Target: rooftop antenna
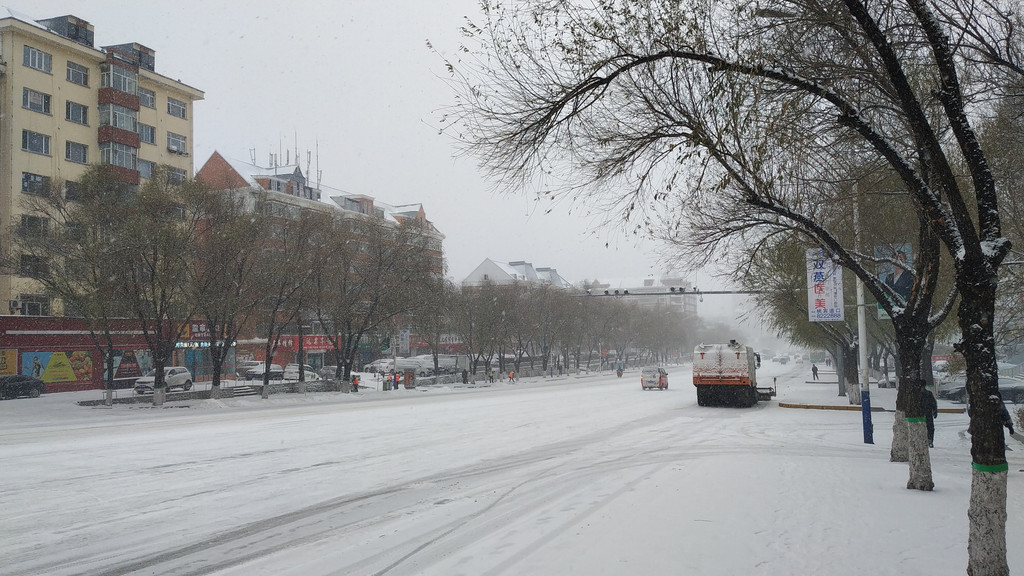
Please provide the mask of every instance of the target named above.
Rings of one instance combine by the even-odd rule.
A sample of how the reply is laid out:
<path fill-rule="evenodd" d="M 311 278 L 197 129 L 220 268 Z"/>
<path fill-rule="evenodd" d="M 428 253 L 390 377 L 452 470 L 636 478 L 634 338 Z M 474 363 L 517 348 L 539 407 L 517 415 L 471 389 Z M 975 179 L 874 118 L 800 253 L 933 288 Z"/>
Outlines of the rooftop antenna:
<path fill-rule="evenodd" d="M 319 168 L 319 151 L 318 138 L 315 141 L 315 150 L 317 165 L 317 188 L 319 191 L 321 182 L 322 172 Z"/>

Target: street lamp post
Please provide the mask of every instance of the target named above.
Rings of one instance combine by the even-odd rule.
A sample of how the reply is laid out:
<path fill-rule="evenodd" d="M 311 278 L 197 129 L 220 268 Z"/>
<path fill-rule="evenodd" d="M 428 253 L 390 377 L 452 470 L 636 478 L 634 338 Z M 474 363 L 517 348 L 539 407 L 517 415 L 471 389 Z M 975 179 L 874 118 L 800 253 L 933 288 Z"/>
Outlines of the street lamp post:
<path fill-rule="evenodd" d="M 873 444 L 873 426 L 871 418 L 871 413 L 867 358 L 867 330 L 864 288 L 862 280 L 857 277 L 856 286 L 858 333 L 858 368 L 863 428 L 864 443 Z M 861 229 L 859 217 L 859 205 L 857 185 L 856 180 L 853 184 L 855 245 L 860 251 L 861 237 Z"/>

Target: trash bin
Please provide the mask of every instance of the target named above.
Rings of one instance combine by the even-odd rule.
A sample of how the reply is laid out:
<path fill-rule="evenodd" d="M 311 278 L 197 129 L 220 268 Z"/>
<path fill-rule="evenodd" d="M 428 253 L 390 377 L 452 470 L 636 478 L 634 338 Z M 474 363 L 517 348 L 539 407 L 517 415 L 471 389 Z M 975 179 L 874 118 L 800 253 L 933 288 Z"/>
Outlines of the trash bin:
<path fill-rule="evenodd" d="M 412 371 L 406 371 L 404 374 L 404 378 L 403 382 L 406 389 L 410 389 L 415 388 L 415 373 Z"/>

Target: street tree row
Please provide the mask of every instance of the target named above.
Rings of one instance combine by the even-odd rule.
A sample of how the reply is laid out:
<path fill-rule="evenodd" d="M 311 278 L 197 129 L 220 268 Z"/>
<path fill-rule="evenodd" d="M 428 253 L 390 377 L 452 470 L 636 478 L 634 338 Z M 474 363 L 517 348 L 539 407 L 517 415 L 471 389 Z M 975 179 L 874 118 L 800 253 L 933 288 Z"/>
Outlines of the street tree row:
<path fill-rule="evenodd" d="M 213 375 L 213 395 L 218 396 L 223 369 L 230 348 L 241 335 L 257 335 L 265 340 L 266 363 L 270 362 L 283 332 L 299 330 L 308 320 L 319 319 L 347 372 L 362 336 L 421 305 L 424 285 L 441 272 L 440 253 L 434 254 L 431 234 L 420 221 L 395 222 L 329 209 L 282 210 L 262 190 L 211 191 L 195 180 L 174 181 L 161 169 L 139 187 L 124 184 L 111 166 L 95 165 L 73 184 L 54 182 L 46 194 L 31 197 L 14 242 L 19 261 L 4 264 L 40 283 L 49 295 L 59 301 L 65 315 L 83 317 L 104 359 L 108 402 L 112 398 L 114 363 L 118 350 L 113 339 L 118 319 L 130 318 L 138 322 L 152 356 L 156 379 L 155 405 L 164 401 L 163 371 L 190 321 L 206 324 Z M 36 264 L 30 267 L 18 265 L 28 261 Z"/>

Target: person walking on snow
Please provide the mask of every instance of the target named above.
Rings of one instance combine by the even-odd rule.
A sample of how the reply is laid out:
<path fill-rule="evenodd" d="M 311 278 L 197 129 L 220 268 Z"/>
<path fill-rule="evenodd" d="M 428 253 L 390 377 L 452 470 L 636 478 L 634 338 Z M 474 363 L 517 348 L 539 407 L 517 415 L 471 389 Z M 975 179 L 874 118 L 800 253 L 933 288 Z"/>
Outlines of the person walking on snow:
<path fill-rule="evenodd" d="M 937 417 L 937 401 L 931 392 L 927 388 L 923 388 L 921 398 L 922 408 L 925 414 L 929 448 L 933 448 L 934 434 L 935 429 L 934 422 L 934 418 Z"/>
<path fill-rule="evenodd" d="M 811 370 L 812 372 L 812 376 L 813 380 L 817 381 L 819 379 L 818 376 L 818 369 L 816 365 L 817 364 L 812 364 Z"/>
<path fill-rule="evenodd" d="M 514 382 L 515 380 L 515 374 L 514 370 L 511 370 L 509 373 L 509 382 Z"/>

